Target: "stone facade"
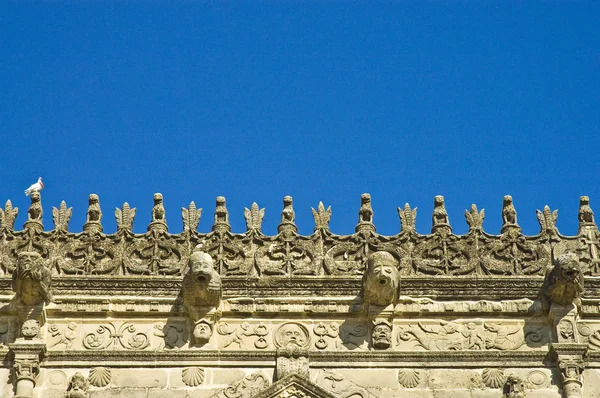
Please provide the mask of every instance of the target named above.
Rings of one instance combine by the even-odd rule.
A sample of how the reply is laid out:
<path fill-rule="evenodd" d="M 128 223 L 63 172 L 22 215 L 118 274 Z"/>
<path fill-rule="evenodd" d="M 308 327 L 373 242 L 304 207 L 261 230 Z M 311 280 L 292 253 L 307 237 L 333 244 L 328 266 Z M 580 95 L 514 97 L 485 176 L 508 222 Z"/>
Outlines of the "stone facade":
<path fill-rule="evenodd" d="M 556 229 L 557 212 L 546 207 L 537 213 L 541 229 L 536 236 L 524 236 L 517 222 L 517 212 L 511 196 L 504 197 L 501 235 L 487 234 L 483 228 L 485 212 L 473 205 L 465 214 L 470 231 L 464 235 L 453 234 L 442 196 L 435 197 L 431 234 L 420 234 L 415 230 L 416 208 L 398 208 L 402 232 L 393 236 L 377 235 L 370 195 L 362 194 L 355 234 L 339 236 L 328 229 L 332 211 L 321 203 L 312 211 L 316 225 L 312 236 L 298 235 L 292 198 L 285 196 L 277 236 L 266 236 L 260 231 L 265 211 L 255 203 L 244 210 L 247 232 L 232 233 L 225 198 L 218 196 L 211 233 L 197 233 L 202 211 L 193 203 L 181 210 L 183 233 L 169 234 L 162 194 L 155 194 L 151 222 L 143 235 L 132 231 L 137 210 L 126 203 L 114 212 L 118 229 L 114 234 L 103 234 L 100 198 L 91 194 L 83 232 L 68 232 L 72 211 L 64 202 L 52 211 L 54 230 L 45 229 L 40 194 L 34 191 L 23 230 L 14 230 L 18 211 L 9 200 L 0 214 L 0 350 L 0 397 L 87 398 L 127 397 L 132 398 L 261 398 L 480 397 L 598 397 L 600 393 L 600 235 L 587 197 L 581 197 L 578 235 L 565 237 Z"/>

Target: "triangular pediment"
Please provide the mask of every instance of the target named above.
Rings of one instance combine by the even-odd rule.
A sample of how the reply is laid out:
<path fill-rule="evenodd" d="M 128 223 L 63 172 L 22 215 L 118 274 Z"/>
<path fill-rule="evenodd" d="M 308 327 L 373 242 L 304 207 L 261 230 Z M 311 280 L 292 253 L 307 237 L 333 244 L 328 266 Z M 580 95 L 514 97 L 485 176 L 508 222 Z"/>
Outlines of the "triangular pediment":
<path fill-rule="evenodd" d="M 336 398 L 334 395 L 315 384 L 309 380 L 295 374 L 291 374 L 279 380 L 266 389 L 255 395 L 251 398 Z"/>

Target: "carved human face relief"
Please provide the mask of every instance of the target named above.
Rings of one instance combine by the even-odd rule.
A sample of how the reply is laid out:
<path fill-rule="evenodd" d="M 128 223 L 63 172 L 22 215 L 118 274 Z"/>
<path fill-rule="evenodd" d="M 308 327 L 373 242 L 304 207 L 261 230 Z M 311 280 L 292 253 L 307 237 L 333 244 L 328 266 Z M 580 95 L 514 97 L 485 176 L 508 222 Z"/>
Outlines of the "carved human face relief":
<path fill-rule="evenodd" d="M 23 323 L 21 330 L 22 337 L 26 339 L 32 339 L 38 337 L 40 329 L 39 322 L 35 320 L 28 320 Z"/>
<path fill-rule="evenodd" d="M 193 332 L 194 339 L 196 344 L 201 345 L 206 344 L 210 339 L 212 335 L 212 329 L 209 323 L 203 321 L 199 321 L 195 326 Z"/>
<path fill-rule="evenodd" d="M 388 324 L 384 323 L 380 323 L 375 325 L 372 333 L 373 343 L 374 348 L 381 349 L 386 349 L 390 347 L 392 338 L 392 329 Z"/>
<path fill-rule="evenodd" d="M 200 283 L 205 283 L 209 280 L 213 270 L 213 262 L 211 257 L 207 253 L 201 252 L 193 253 L 190 259 L 190 266 L 194 281 Z"/>
<path fill-rule="evenodd" d="M 281 347 L 295 346 L 305 348 L 308 346 L 309 340 L 308 333 L 306 329 L 300 325 L 295 323 L 288 323 L 281 326 L 277 332 L 276 338 L 277 344 Z"/>

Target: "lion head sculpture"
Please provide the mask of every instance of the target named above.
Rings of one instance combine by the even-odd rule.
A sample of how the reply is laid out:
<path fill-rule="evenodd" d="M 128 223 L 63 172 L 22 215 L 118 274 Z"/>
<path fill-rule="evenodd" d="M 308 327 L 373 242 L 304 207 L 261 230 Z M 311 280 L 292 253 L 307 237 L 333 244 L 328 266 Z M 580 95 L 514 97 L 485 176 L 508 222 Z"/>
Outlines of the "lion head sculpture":
<path fill-rule="evenodd" d="M 23 304 L 29 306 L 33 306 L 44 303 L 48 303 L 52 299 L 51 288 L 51 270 L 45 266 L 44 261 L 39 253 L 35 252 L 21 252 L 18 256 L 18 263 L 13 275 L 13 289 L 16 293 L 16 298 Z"/>
<path fill-rule="evenodd" d="M 201 307 L 216 306 L 219 304 L 221 296 L 221 280 L 219 274 L 213 269 L 213 261 L 210 255 L 202 251 L 200 247 L 196 247 L 190 257 L 188 270 L 184 277 L 182 286 L 184 306 L 189 307 Z"/>
<path fill-rule="evenodd" d="M 555 262 L 554 266 L 546 276 L 543 284 L 542 293 L 549 302 L 547 306 L 553 303 L 561 305 L 568 305 L 573 304 L 579 307 L 580 303 L 580 298 L 584 291 L 584 281 L 583 272 L 579 263 L 578 257 L 572 253 L 565 253 L 558 257 Z"/>
<path fill-rule="evenodd" d="M 363 298 L 365 303 L 384 306 L 393 303 L 397 297 L 398 293 L 399 277 L 396 259 L 388 252 L 383 251 L 379 251 L 372 254 L 368 257 L 366 270 L 363 279 Z"/>

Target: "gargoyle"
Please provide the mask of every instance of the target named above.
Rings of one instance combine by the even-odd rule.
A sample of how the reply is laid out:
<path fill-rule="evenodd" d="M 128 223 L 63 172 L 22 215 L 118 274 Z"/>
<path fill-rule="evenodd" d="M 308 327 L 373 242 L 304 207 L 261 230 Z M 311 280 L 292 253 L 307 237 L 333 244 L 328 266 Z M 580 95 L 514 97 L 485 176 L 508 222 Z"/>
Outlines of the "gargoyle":
<path fill-rule="evenodd" d="M 566 306 L 572 304 L 580 309 L 581 303 L 580 298 L 584 291 L 584 279 L 582 270 L 576 255 L 572 253 L 564 253 L 556 259 L 554 267 L 546 274 L 541 293 L 542 309 L 547 311 L 552 303 Z"/>
<path fill-rule="evenodd" d="M 195 308 L 200 307 L 215 307 L 219 305 L 221 298 L 221 280 L 219 274 L 213 269 L 213 261 L 209 254 L 204 252 L 197 246 L 190 257 L 188 270 L 183 279 L 182 288 L 183 301 L 184 305 L 189 312 Z"/>
<path fill-rule="evenodd" d="M 29 306 L 33 306 L 48 302 L 52 299 L 51 290 L 51 270 L 45 266 L 44 262 L 40 254 L 36 252 L 21 252 L 18 256 L 18 263 L 13 275 L 13 281 L 12 285 L 13 289 L 16 293 L 16 299 L 23 304 Z"/>
<path fill-rule="evenodd" d="M 377 305 L 386 306 L 394 302 L 398 295 L 399 278 L 396 259 L 388 252 L 380 251 L 370 255 L 367 262 L 367 267 L 363 277 L 363 298 L 365 303 Z"/>

